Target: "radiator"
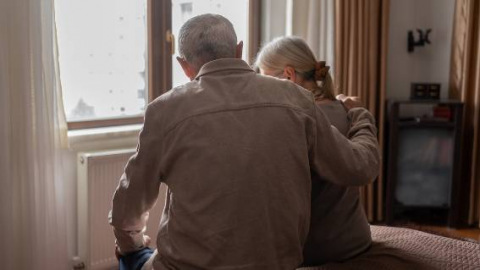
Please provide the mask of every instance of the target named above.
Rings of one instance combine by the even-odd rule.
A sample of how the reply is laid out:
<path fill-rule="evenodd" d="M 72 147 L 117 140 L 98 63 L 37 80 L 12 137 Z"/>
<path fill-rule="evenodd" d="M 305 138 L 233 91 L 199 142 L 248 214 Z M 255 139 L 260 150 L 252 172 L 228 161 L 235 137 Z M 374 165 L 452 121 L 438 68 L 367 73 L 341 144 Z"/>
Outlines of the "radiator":
<path fill-rule="evenodd" d="M 78 178 L 78 191 L 77 195 L 78 213 L 78 256 L 75 260 L 76 269 L 100 270 L 109 269 L 118 269 L 117 259 L 114 254 L 115 240 L 112 228 L 108 223 L 107 215 L 111 207 L 112 197 L 121 175 L 128 160 L 134 153 L 135 149 L 114 151 L 86 153 L 78 153 L 78 160 L 77 168 Z M 150 217 L 147 226 L 147 233 L 152 239 L 152 247 L 156 247 L 155 243 L 159 221 L 164 206 L 165 198 L 165 186 L 162 185 L 156 205 L 150 212 Z"/>

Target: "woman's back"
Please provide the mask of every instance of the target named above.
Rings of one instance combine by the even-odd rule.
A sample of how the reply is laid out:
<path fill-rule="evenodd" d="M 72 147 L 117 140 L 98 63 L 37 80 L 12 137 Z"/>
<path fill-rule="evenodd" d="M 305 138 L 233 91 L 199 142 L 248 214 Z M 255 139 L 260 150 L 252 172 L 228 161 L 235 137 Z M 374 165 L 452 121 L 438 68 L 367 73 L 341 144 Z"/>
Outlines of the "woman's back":
<path fill-rule="evenodd" d="M 313 173 L 312 181 L 311 216 L 310 231 L 304 249 L 304 265 L 317 265 L 328 262 L 342 261 L 357 255 L 366 250 L 371 245 L 371 238 L 369 225 L 359 199 L 360 195 L 359 187 L 348 187 L 332 184 L 344 180 L 347 184 L 349 179 L 321 179 Z M 317 61 L 314 54 L 305 41 L 297 37 L 280 37 L 265 45 L 257 56 L 256 65 L 262 74 L 287 79 L 303 87 L 313 93 L 319 105 L 334 126 L 345 136 L 349 129 L 350 123 L 347 117 L 347 113 L 341 103 L 335 99 L 333 81 L 329 72 L 329 66 L 323 61 Z"/>
<path fill-rule="evenodd" d="M 343 187 L 318 178 L 319 177 L 313 174 L 312 185 L 312 193 L 311 218 L 310 231 L 304 249 L 304 264 L 309 266 L 314 265 L 319 265 L 327 262 L 342 261 L 353 257 L 367 250 L 371 243 L 371 239 L 370 228 L 360 201 L 360 191 L 358 187 Z M 345 136 L 349 128 L 350 122 L 347 117 L 347 114 L 340 101 L 331 101 L 326 103 L 319 103 L 320 107 L 332 124 Z"/>

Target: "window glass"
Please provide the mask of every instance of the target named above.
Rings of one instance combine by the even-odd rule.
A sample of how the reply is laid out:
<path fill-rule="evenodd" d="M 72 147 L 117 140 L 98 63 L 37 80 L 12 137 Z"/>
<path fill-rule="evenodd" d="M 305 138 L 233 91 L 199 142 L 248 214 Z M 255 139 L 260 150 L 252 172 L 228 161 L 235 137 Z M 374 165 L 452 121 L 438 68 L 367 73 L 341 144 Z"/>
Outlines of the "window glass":
<path fill-rule="evenodd" d="M 172 0 L 172 31 L 176 38 L 181 26 L 190 18 L 201 14 L 210 13 L 219 14 L 225 17 L 231 21 L 236 31 L 238 41 L 243 40 L 244 44 L 243 51 L 243 59 L 246 60 L 248 55 L 248 31 L 249 11 L 248 0 L 176 0 Z M 188 78 L 184 74 L 175 57 L 178 56 L 178 42 L 176 42 L 176 55 L 173 56 L 173 87 L 188 82 Z"/>
<path fill-rule="evenodd" d="M 64 103 L 68 121 L 77 121 L 134 116 L 143 114 L 145 108 L 147 96 L 147 52 L 146 1 L 116 0 L 56 0 L 55 5 L 58 36 L 60 69 Z"/>

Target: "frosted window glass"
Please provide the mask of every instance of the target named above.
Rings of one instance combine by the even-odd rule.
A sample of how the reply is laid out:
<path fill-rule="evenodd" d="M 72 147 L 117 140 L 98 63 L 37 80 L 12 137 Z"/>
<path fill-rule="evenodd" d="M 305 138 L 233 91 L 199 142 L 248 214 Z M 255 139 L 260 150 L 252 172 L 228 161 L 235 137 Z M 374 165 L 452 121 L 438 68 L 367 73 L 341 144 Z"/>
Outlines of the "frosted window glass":
<path fill-rule="evenodd" d="M 146 48 L 146 1 L 116 0 L 55 0 L 58 36 L 60 69 L 65 109 L 68 121 L 123 117 L 142 115 L 144 111 L 147 97 L 146 78 L 147 55 Z"/>

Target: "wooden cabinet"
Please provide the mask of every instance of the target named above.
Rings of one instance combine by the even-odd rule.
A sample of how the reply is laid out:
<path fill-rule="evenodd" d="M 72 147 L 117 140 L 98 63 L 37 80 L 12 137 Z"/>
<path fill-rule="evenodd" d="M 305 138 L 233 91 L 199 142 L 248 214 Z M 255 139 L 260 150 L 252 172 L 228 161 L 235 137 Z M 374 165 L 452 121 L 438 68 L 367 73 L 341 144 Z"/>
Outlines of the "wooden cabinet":
<path fill-rule="evenodd" d="M 460 171 L 461 131 L 463 104 L 455 101 L 412 101 L 388 101 L 388 108 L 387 139 L 388 145 L 386 159 L 387 180 L 386 185 L 386 220 L 387 224 L 410 222 L 439 224 L 457 227 L 461 225 L 462 191 L 467 188 L 461 180 Z"/>

